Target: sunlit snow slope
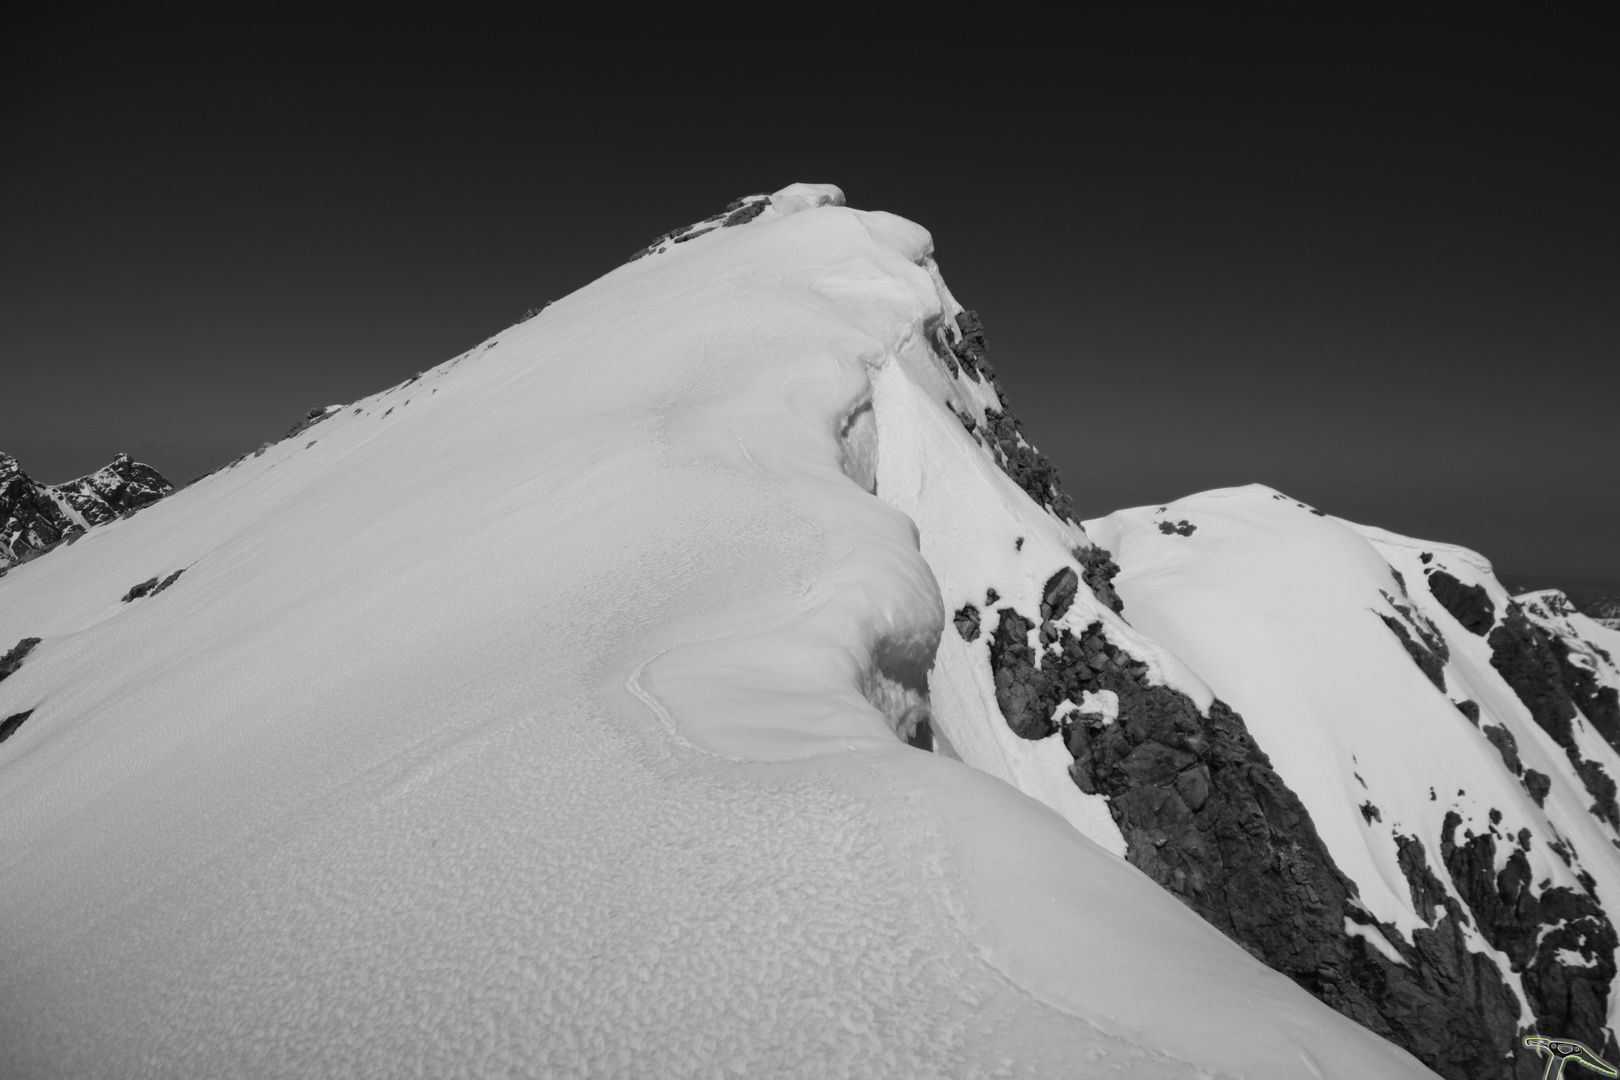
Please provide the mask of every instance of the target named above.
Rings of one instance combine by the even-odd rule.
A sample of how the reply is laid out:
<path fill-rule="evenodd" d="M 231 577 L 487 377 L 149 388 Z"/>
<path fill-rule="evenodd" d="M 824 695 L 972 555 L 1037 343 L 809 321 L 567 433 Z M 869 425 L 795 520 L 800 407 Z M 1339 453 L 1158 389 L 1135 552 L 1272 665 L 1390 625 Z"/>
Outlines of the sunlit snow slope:
<path fill-rule="evenodd" d="M 1417 1077 L 1426 1069 L 1262 965 L 1109 850 L 1108 820 L 1076 792 L 1056 813 L 1001 781 L 1031 766 L 969 677 L 935 692 L 938 728 L 985 771 L 902 743 L 928 707 L 921 692 L 960 591 L 986 587 L 959 561 L 925 562 L 947 524 L 890 506 L 916 503 L 914 457 L 941 453 L 943 485 L 977 447 L 924 363 L 931 335 L 957 313 L 934 272 L 927 233 L 895 216 L 844 209 L 835 189 L 800 186 L 667 243 L 483 344 L 0 579 L 0 642 L 42 639 L 0 687 L 0 717 L 28 714 L 0 749 L 0 1073 L 8 1077 L 537 1076 L 872 1076 Z M 1084 537 L 1052 526 L 1018 550 L 1054 557 Z M 180 572 L 166 590 L 124 600 L 132 585 Z M 1166 676 L 1197 681 L 1167 657 Z"/>
<path fill-rule="evenodd" d="M 1481 556 L 1461 548 L 1407 538 L 1327 516 L 1268 488 L 1254 486 L 1201 493 L 1165 506 L 1122 511 L 1085 527 L 1114 552 L 1124 571 L 1115 581 L 1133 625 L 1177 653 L 1238 711 L 1282 778 L 1299 794 L 1337 866 L 1358 886 L 1368 925 L 1344 926 L 1405 967 L 1452 979 L 1454 1000 L 1487 1021 L 1476 1040 L 1512 1058 L 1517 1030 L 1580 1039 L 1612 1056 L 1616 935 L 1609 915 L 1620 902 L 1620 815 L 1611 778 L 1620 776 L 1619 635 L 1571 610 L 1558 592 L 1510 598 Z M 1539 1061 L 1519 1053 L 1518 1075 L 1540 1075 Z"/>

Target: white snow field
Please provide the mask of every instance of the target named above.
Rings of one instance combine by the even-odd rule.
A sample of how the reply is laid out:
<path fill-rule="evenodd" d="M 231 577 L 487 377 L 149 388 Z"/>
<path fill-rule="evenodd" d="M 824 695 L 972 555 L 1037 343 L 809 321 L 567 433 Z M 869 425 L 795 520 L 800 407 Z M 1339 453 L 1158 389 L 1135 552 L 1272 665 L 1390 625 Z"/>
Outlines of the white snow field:
<path fill-rule="evenodd" d="M 0 717 L 35 710 L 0 749 L 0 1076 L 32 1077 L 1044 1077 L 1429 1077 L 1423 1066 L 1275 975 L 1060 815 L 988 772 L 904 745 L 869 700 L 905 700 L 873 653 L 925 664 L 948 614 L 925 552 L 948 545 L 938 504 L 921 528 L 868 489 L 908 459 L 912 485 L 967 490 L 977 450 L 925 377 L 923 326 L 956 310 L 933 271 L 928 233 L 896 216 L 845 209 L 837 189 L 796 184 L 761 215 L 627 264 L 486 343 L 0 579 L 0 650 L 26 635 L 44 640 L 0 689 Z M 967 760 L 993 761 L 1002 734 L 946 648 L 932 675 L 942 728 Z M 131 585 L 185 570 L 169 589 L 123 603 Z M 883 415 L 855 415 L 879 386 Z M 1108 833 L 1080 803 L 1064 813 Z"/>
<path fill-rule="evenodd" d="M 1392 923 L 1404 934 L 1433 922 L 1437 912 L 1417 910 L 1397 859 L 1396 835 L 1416 836 L 1434 859 L 1448 811 L 1462 818 L 1458 836 L 1489 833 L 1498 838 L 1495 869 L 1500 870 L 1526 828 L 1534 896 L 1555 885 L 1582 891 L 1577 873 L 1590 873 L 1604 911 L 1620 907 L 1620 858 L 1616 831 L 1588 809 L 1593 800 L 1563 749 L 1539 725 L 1493 665 L 1486 638 L 1463 627 L 1423 585 L 1425 570 L 1442 569 L 1489 595 L 1499 624 L 1511 598 L 1482 556 L 1460 547 L 1413 539 L 1321 514 L 1270 487 L 1252 485 L 1200 493 L 1163 506 L 1136 508 L 1084 523 L 1088 534 L 1115 553 L 1124 571 L 1114 581 L 1133 625 L 1188 662 L 1238 712 L 1285 782 L 1300 796 L 1336 863 L 1359 887 L 1361 900 L 1380 922 Z M 1620 636 L 1536 593 L 1527 598 L 1529 616 L 1587 654 L 1584 661 L 1605 685 L 1620 686 Z M 1417 612 L 1449 646 L 1442 691 L 1424 675 L 1380 616 L 1401 619 L 1400 606 Z M 1552 780 L 1544 808 L 1538 805 L 1482 733 L 1495 725 L 1510 731 L 1523 764 Z M 1620 776 L 1620 756 L 1579 716 L 1573 722 L 1583 757 L 1598 762 L 1609 777 Z M 1469 946 L 1493 958 L 1524 1006 L 1525 992 L 1508 959 L 1473 931 Z M 1468 700 L 1480 709 L 1477 728 L 1455 705 Z M 1620 1028 L 1620 1004 L 1611 986 L 1609 1024 Z M 1439 873 L 1447 892 L 1462 901 L 1447 873 Z"/>

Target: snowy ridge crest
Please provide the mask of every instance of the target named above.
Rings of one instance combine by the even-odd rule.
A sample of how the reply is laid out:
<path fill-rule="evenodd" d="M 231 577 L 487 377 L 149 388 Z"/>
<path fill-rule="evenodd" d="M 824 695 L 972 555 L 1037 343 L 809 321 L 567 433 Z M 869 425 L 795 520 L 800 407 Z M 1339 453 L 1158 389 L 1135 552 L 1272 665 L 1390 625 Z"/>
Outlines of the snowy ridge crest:
<path fill-rule="evenodd" d="M 30 715 L 0 747 L 0 903 L 7 914 L 0 1055 L 10 1074 L 122 1075 L 132 1060 L 159 1074 L 527 1071 L 545 1075 L 996 1075 L 1063 1075 L 1121 1067 L 1143 1077 L 1431 1075 L 1413 1056 L 1327 1007 L 1119 857 L 1155 842 L 1121 830 L 1111 789 L 1083 790 L 1065 736 L 1084 726 L 1099 761 L 1126 739 L 1181 802 L 1193 801 L 1211 748 L 1209 791 L 1266 766 L 1225 719 L 1207 682 L 1085 582 L 1102 565 L 1018 430 L 982 368 L 920 226 L 793 187 L 748 221 L 664 245 L 428 372 L 321 417 L 319 428 L 262 448 L 118 526 L 0 581 L 0 640 L 36 639 L 0 687 L 0 716 Z M 1023 715 L 1030 738 L 1009 727 L 989 647 L 1040 674 L 1082 656 L 1093 688 Z M 1305 827 L 1282 802 L 1256 806 L 1271 855 Z M 939 754 L 911 748 L 927 724 Z"/>
<path fill-rule="evenodd" d="M 134 512 L 169 494 L 174 487 L 151 467 L 131 460 L 127 454 L 119 453 L 110 464 L 81 478 L 58 485 L 44 485 L 29 478 L 15 458 L 0 451 L 0 574 L 13 565 L 31 560 L 62 543 L 71 543 L 88 529 Z"/>

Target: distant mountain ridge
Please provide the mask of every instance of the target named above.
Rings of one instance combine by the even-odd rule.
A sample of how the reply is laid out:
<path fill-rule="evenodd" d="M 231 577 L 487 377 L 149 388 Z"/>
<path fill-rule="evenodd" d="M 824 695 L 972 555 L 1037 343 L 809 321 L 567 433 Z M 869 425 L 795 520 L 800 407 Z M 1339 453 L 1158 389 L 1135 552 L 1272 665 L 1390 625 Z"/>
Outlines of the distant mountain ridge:
<path fill-rule="evenodd" d="M 31 479 L 13 456 L 0 451 L 0 574 L 13 565 L 33 559 L 64 541 L 68 542 L 92 528 L 155 502 L 174 490 L 172 484 L 156 470 L 120 452 L 106 467 L 63 484 L 49 485 Z"/>

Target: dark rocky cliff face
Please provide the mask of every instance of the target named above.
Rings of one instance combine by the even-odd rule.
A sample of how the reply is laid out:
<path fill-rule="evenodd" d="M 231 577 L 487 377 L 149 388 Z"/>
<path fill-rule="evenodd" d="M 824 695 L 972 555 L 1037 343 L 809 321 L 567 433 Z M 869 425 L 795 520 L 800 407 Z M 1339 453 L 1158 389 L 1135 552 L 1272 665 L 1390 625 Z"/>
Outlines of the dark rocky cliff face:
<path fill-rule="evenodd" d="M 0 573 L 11 566 L 32 559 L 65 541 L 70 543 L 89 528 L 133 512 L 169 494 L 174 487 L 156 471 L 121 454 L 99 471 L 60 485 L 45 485 L 32 480 L 12 457 L 0 451 Z"/>
<path fill-rule="evenodd" d="M 1128 860 L 1259 959 L 1335 1009 L 1408 1050 L 1436 1072 L 1456 1080 L 1539 1076 L 1540 1063 L 1519 1051 L 1520 995 L 1492 958 L 1469 944 L 1478 934 L 1508 957 L 1538 1032 L 1574 1038 L 1612 1055 L 1616 1048 L 1604 1025 L 1617 936 L 1586 877 L 1578 889 L 1532 886 L 1525 856 L 1529 835 L 1474 834 L 1449 821 L 1439 852 L 1414 837 L 1394 837 L 1415 908 L 1433 914 L 1408 940 L 1392 925 L 1380 925 L 1358 900 L 1358 887 L 1335 864 L 1302 802 L 1277 773 L 1238 713 L 1217 699 L 1206 712 L 1180 692 L 1153 682 L 1148 664 L 1111 638 L 1104 624 L 1061 625 L 1082 582 L 1113 612 L 1123 611 L 1110 582 L 1119 569 L 1100 547 L 1074 551 L 1077 566 L 1052 568 L 1037 612 L 1022 612 L 990 592 L 983 611 L 970 603 L 954 613 L 955 630 L 968 642 L 984 637 L 999 711 L 1013 733 L 1030 740 L 1060 735 L 1073 759 L 1069 776 L 1084 793 L 1103 795 L 1126 843 Z M 1049 461 L 1026 438 L 989 363 L 983 325 L 968 311 L 940 343 L 941 362 L 952 376 L 990 383 L 1002 408 L 962 424 L 1035 503 L 1072 522 L 1072 505 Z M 1523 653 L 1520 696 L 1599 702 L 1603 694 L 1561 666 L 1556 646 L 1517 624 L 1503 655 Z M 1376 612 L 1430 681 L 1444 693 L 1448 647 L 1441 631 L 1413 608 L 1397 575 L 1400 597 L 1385 594 L 1391 610 Z M 1472 634 L 1488 633 L 1497 614 L 1482 589 L 1430 577 L 1430 589 Z M 1520 767 L 1522 783 L 1545 799 L 1547 778 Z M 1553 724 L 1567 721 L 1561 704 L 1541 708 Z M 1370 824 L 1382 816 L 1370 800 L 1360 809 Z M 1518 751 L 1497 736 L 1505 762 Z"/>
<path fill-rule="evenodd" d="M 1074 760 L 1069 775 L 1083 792 L 1106 795 L 1132 863 L 1251 953 L 1337 1010 L 1402 1046 L 1445 1077 L 1513 1077 L 1520 1001 L 1493 961 L 1467 945 L 1470 926 L 1513 959 L 1540 1031 L 1575 1032 L 1590 1045 L 1603 1047 L 1608 986 L 1614 975 L 1615 932 L 1590 892 L 1550 888 L 1533 897 L 1522 850 L 1495 873 L 1496 839 L 1489 835 L 1458 838 L 1440 853 L 1441 866 L 1467 904 L 1460 904 L 1435 877 L 1421 840 L 1402 837 L 1402 860 L 1417 907 L 1440 913 L 1408 943 L 1392 925 L 1381 925 L 1359 904 L 1357 886 L 1337 868 L 1300 800 L 1276 772 L 1238 714 L 1217 700 L 1204 715 L 1186 695 L 1147 680 L 1147 667 L 1109 640 L 1102 623 L 1092 623 L 1079 634 L 1003 607 L 989 645 L 999 707 L 1012 731 L 1032 740 L 1060 732 Z M 1060 703 L 1104 694 L 1117 699 L 1117 720 L 1074 711 L 1055 724 L 1049 719 Z M 1382 937 L 1398 960 L 1345 930 L 1346 920 Z M 1577 966 L 1559 960 L 1561 948 L 1580 957 Z M 1029 631 L 1038 630 L 1039 651 L 1028 644 Z M 1369 803 L 1362 810 L 1371 820 L 1379 811 Z"/>
<path fill-rule="evenodd" d="M 1596 761 L 1585 758 L 1577 745 L 1573 724 L 1582 711 L 1610 744 L 1620 750 L 1620 707 L 1613 689 L 1597 687 L 1591 674 L 1571 664 L 1569 645 L 1529 620 L 1520 604 L 1510 604 L 1501 623 L 1486 638 L 1492 649 L 1491 664 L 1519 697 L 1539 726 L 1562 747 L 1594 801 L 1590 811 L 1620 830 L 1620 813 L 1615 782 Z"/>

